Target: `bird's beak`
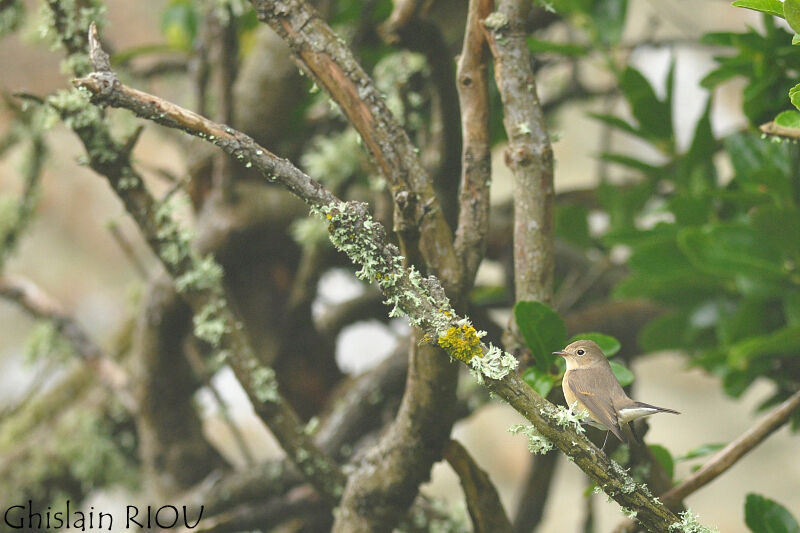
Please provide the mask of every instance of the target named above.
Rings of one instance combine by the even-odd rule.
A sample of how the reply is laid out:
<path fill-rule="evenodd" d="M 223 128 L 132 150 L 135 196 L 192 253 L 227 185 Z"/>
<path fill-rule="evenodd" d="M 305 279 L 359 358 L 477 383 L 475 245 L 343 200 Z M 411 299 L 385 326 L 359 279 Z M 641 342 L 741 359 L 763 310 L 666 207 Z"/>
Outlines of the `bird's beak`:
<path fill-rule="evenodd" d="M 554 355 L 558 355 L 563 357 L 567 356 L 567 352 L 563 351 L 556 351 L 551 353 Z"/>

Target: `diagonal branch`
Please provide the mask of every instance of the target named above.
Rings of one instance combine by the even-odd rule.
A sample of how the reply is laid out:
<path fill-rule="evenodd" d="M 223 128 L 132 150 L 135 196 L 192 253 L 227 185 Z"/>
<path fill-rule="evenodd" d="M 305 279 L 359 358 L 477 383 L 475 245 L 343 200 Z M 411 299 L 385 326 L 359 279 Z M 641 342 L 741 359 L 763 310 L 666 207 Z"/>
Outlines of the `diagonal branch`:
<path fill-rule="evenodd" d="M 510 533 L 512 529 L 508 518 L 499 498 L 497 491 L 487 473 L 481 469 L 463 446 L 455 440 L 451 440 L 445 448 L 444 453 L 445 458 L 457 474 L 459 478 L 464 491 L 468 508 L 473 524 L 476 533 Z"/>
<path fill-rule="evenodd" d="M 20 278 L 7 277 L 0 277 L 0 297 L 13 301 L 33 317 L 52 322 L 57 330 L 71 345 L 75 352 L 100 379 L 103 384 L 118 395 L 121 402 L 130 413 L 136 413 L 138 409 L 136 402 L 131 394 L 128 375 L 117 363 L 108 357 L 74 318 L 65 312 L 60 304 L 31 281 Z"/>
<path fill-rule="evenodd" d="M 286 160 L 274 156 L 243 133 L 213 122 L 156 97 L 125 87 L 112 72 L 96 72 L 73 83 L 91 93 L 93 102 L 129 109 L 140 116 L 209 140 L 247 166 L 251 166 L 270 179 L 279 182 L 299 196 L 328 221 L 332 242 L 362 268 L 358 273 L 361 278 L 377 281 L 393 310 L 392 316 L 405 314 L 411 323 L 426 333 L 425 341 L 439 343 L 450 356 L 471 366 L 479 380 L 528 419 L 542 436 L 564 452 L 612 498 L 626 508 L 638 511 L 638 520 L 651 531 L 663 531 L 678 521 L 677 517 L 651 496 L 646 487 L 636 484 L 627 472 L 611 460 L 576 430 L 576 426 L 565 418 L 565 410 L 555 406 L 534 392 L 513 370 L 517 364 L 515 358 L 493 346 L 484 344 L 468 319 L 458 316 L 452 308 L 438 280 L 432 277 L 424 278 L 413 268 L 405 268 L 397 248 L 388 242 L 385 229 L 369 216 L 365 205 L 355 202 L 344 203 Z"/>

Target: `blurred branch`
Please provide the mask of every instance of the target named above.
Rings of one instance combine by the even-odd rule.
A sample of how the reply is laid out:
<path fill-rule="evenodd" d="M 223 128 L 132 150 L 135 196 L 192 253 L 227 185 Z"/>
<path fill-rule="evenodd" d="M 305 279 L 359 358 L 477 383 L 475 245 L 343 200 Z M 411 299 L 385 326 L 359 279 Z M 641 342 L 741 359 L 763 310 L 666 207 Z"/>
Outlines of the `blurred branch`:
<path fill-rule="evenodd" d="M 123 252 L 126 257 L 133 266 L 140 278 L 147 279 L 148 273 L 146 268 L 143 263 L 137 255 L 132 245 L 125 235 L 121 231 L 119 226 L 120 225 L 113 221 L 108 224 L 108 229 L 115 241 Z"/>
<path fill-rule="evenodd" d="M 343 328 L 362 320 L 375 320 L 377 316 L 383 322 L 386 318 L 386 307 L 383 303 L 383 296 L 379 291 L 368 288 L 363 294 L 334 305 L 327 309 L 317 321 L 318 328 L 321 334 L 331 339 L 335 339 Z"/>
<path fill-rule="evenodd" d="M 541 521 L 550 490 L 551 483 L 559 455 L 553 451 L 540 455 L 532 456 L 532 463 L 526 477 L 522 494 L 518 498 L 517 514 L 514 518 L 513 527 L 514 533 L 531 533 Z"/>
<path fill-rule="evenodd" d="M 458 267 L 453 250 L 451 233 L 435 195 L 432 182 L 408 136 L 389 110 L 383 97 L 353 56 L 351 52 L 313 8 L 301 0 L 270 1 L 264 0 L 252 0 L 259 19 L 268 24 L 286 41 L 299 60 L 300 65 L 337 103 L 361 136 L 364 145 L 389 183 L 395 202 L 395 225 L 402 239 L 404 229 L 418 235 L 420 250 L 429 268 L 447 284 L 458 280 Z M 407 257 L 414 252 L 410 249 L 405 251 Z"/>
<path fill-rule="evenodd" d="M 385 230 L 371 219 L 365 206 L 356 202 L 344 203 L 287 161 L 278 158 L 243 134 L 148 94 L 128 88 L 110 71 L 102 69 L 86 78 L 75 80 L 75 84 L 92 92 L 92 102 L 130 109 L 140 116 L 209 140 L 239 160 L 287 187 L 313 207 L 323 212 L 329 223 L 332 241 L 356 263 L 362 266 L 362 276 L 378 280 L 386 298 L 409 317 L 412 323 L 434 339 L 442 339 L 452 357 L 470 363 L 490 390 L 508 402 L 532 423 L 543 436 L 568 455 L 617 502 L 629 509 L 637 510 L 640 521 L 650 530 L 662 531 L 679 519 L 662 505 L 654 501 L 646 488 L 636 484 L 624 470 L 610 460 L 588 440 L 558 418 L 559 409 L 540 397 L 512 371 L 513 356 L 500 352 L 497 348 L 482 345 L 477 336 L 464 338 L 472 348 L 468 353 L 445 341 L 458 334 L 453 331 L 469 331 L 468 322 L 453 311 L 438 280 L 433 277 L 423 278 L 414 270 L 401 266 L 397 248 L 387 242 Z M 417 419 L 418 424 L 442 425 L 441 413 L 430 420 Z M 384 465 L 386 456 L 373 458 Z M 431 382 L 430 386 L 441 387 L 440 382 Z"/>
<path fill-rule="evenodd" d="M 66 314 L 59 303 L 30 281 L 7 277 L 0 277 L 0 296 L 17 304 L 34 318 L 52 322 L 58 331 L 72 346 L 76 353 L 107 387 L 117 394 L 120 400 L 129 412 L 136 413 L 138 409 L 129 389 L 129 378 L 126 372 L 112 360 L 105 355 L 102 350 L 70 315 Z"/>
<path fill-rule="evenodd" d="M 475 533 L 510 533 L 512 529 L 495 487 L 487 473 L 481 469 L 463 446 L 455 440 L 450 440 L 443 450 L 444 457 L 451 466 L 458 476 L 463 489 Z"/>
<path fill-rule="evenodd" d="M 189 243 L 165 206 L 159 204 L 130 165 L 127 154 L 120 152 L 97 108 L 89 107 L 76 109 L 61 109 L 62 114 L 87 147 L 91 168 L 106 177 L 169 274 L 179 287 L 183 286 L 182 295 L 194 313 L 196 334 L 217 349 L 231 366 L 259 416 L 266 423 L 289 456 L 327 500 L 336 501 L 344 483 L 344 476 L 335 464 L 318 450 L 304 430 L 299 418 L 292 408 L 280 395 L 273 370 L 258 361 L 240 322 L 229 307 L 218 266 L 208 264 L 209 258 L 202 259 L 190 250 Z M 94 24 L 90 31 L 89 46 L 92 62 L 97 70 L 91 77 L 76 81 L 76 85 L 99 91 L 104 88 L 113 99 L 115 86 L 122 87 L 110 67 L 107 54 L 101 49 Z M 233 136 L 232 129 L 214 124 L 209 135 L 220 143 Z M 210 122 L 188 111 L 180 110 L 181 118 L 198 125 Z M 134 90 L 134 95 L 144 98 L 149 96 Z M 77 113 L 83 120 L 74 120 Z M 139 106 L 153 103 L 142 101 Z"/>

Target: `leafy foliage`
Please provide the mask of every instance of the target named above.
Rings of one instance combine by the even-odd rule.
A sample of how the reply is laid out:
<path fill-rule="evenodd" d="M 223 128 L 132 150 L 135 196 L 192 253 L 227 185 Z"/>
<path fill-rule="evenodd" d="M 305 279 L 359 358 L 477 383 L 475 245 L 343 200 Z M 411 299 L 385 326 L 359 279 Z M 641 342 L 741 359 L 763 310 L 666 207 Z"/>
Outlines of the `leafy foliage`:
<path fill-rule="evenodd" d="M 748 527 L 753 533 L 796 533 L 800 532 L 800 526 L 796 520 L 785 507 L 772 500 L 756 494 L 751 493 L 747 495 L 745 507 L 745 520 Z"/>

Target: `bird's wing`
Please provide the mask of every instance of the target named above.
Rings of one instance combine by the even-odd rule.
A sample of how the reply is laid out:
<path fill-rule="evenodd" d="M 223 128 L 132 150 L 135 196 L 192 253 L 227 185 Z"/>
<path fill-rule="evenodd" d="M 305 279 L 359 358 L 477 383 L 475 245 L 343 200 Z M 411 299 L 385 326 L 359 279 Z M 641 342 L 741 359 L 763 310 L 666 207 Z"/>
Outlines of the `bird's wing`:
<path fill-rule="evenodd" d="M 597 374 L 601 374 L 598 380 L 603 381 L 602 373 L 594 372 L 589 372 L 585 370 L 571 370 L 568 375 L 567 382 L 570 389 L 575 396 L 585 407 L 593 418 L 604 425 L 621 441 L 625 441 L 621 433 L 616 413 L 609 394 L 609 384 L 598 382 Z M 604 391 L 603 396 L 591 391 Z M 613 374 L 609 373 L 613 379 Z"/>

